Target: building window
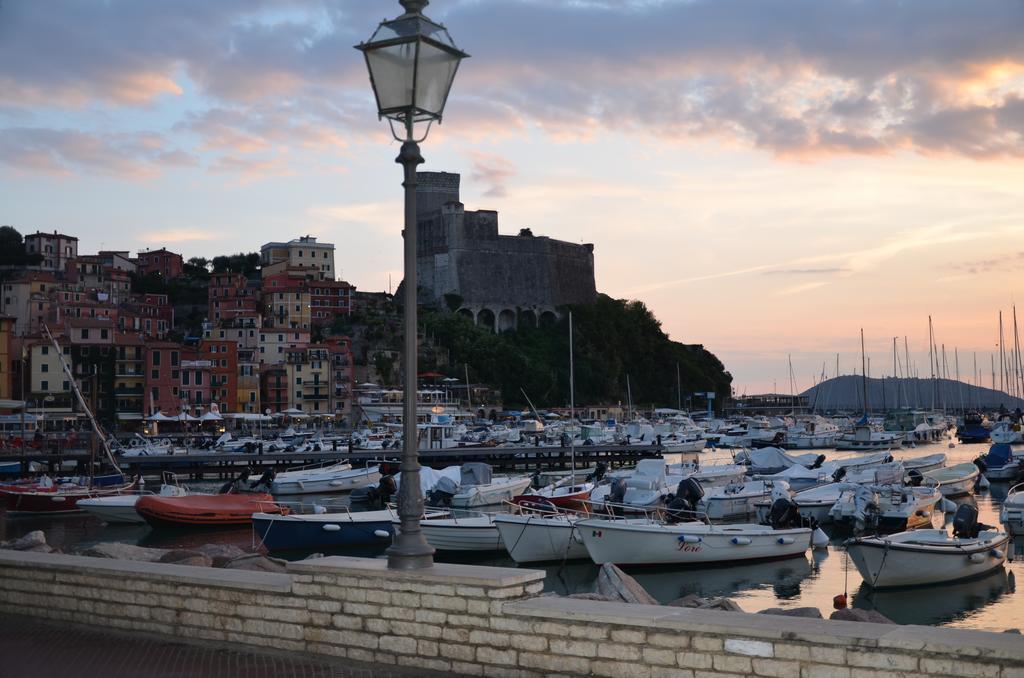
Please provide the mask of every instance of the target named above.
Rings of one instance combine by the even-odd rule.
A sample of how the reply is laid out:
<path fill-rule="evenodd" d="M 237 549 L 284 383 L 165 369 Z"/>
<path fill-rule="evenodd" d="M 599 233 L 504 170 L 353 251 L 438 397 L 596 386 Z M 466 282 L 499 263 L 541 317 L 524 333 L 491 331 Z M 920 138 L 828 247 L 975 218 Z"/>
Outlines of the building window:
<path fill-rule="evenodd" d="M 197 386 L 201 386 L 203 381 L 202 377 L 203 373 L 199 371 L 196 371 L 195 376 L 195 385 Z"/>
<path fill-rule="evenodd" d="M 190 386 L 190 373 L 187 369 L 181 372 L 181 382 L 183 386 Z"/>
<path fill-rule="evenodd" d="M 295 395 L 296 399 L 302 399 L 302 391 L 300 390 L 296 390 Z"/>
<path fill-rule="evenodd" d="M 160 351 L 152 351 L 152 362 L 153 366 L 159 366 L 161 363 L 161 355 Z"/>
<path fill-rule="evenodd" d="M 43 380 L 41 382 L 40 381 L 41 391 L 45 392 L 49 390 L 48 380 Z"/>
<path fill-rule="evenodd" d="M 69 391 L 70 389 L 70 382 L 66 381 L 65 380 L 62 384 L 62 390 L 65 391 Z"/>
<path fill-rule="evenodd" d="M 49 365 L 45 363 L 41 363 L 41 372 L 46 373 L 48 372 L 48 369 Z"/>
<path fill-rule="evenodd" d="M 87 329 L 81 329 L 80 335 L 81 339 L 88 339 L 89 337 L 89 330 Z"/>
<path fill-rule="evenodd" d="M 103 339 L 108 339 L 108 330 L 104 329 L 101 329 L 100 338 Z"/>

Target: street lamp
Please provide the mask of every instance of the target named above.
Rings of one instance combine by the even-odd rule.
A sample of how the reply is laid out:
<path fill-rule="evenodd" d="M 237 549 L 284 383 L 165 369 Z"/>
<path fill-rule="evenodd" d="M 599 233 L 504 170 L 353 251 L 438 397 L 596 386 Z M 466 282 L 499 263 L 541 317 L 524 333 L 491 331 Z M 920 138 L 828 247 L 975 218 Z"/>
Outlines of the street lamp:
<path fill-rule="evenodd" d="M 468 56 L 455 46 L 445 27 L 421 15 L 429 0 L 399 0 L 406 12 L 394 20 L 382 22 L 369 41 L 356 46 L 364 54 L 380 117 L 388 120 L 394 138 L 403 143 L 396 162 L 403 166 L 405 195 L 404 234 L 404 385 L 402 479 L 398 500 L 400 524 L 395 541 L 387 551 L 389 569 L 418 569 L 432 566 L 434 549 L 428 545 L 419 527 L 424 504 L 419 477 L 417 419 L 417 342 L 416 205 L 417 165 L 423 163 L 418 142 L 424 140 L 433 121 L 441 122 L 444 106 L 460 61 Z M 414 132 L 415 123 L 427 123 L 422 137 L 417 139 Z M 396 130 L 396 121 L 403 128 L 401 136 Z"/>

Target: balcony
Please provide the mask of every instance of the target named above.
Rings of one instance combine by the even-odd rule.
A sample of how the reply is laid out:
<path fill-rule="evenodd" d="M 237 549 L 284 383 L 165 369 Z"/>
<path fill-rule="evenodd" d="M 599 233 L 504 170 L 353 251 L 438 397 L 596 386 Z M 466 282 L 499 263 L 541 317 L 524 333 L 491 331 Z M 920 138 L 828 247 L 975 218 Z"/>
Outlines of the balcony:
<path fill-rule="evenodd" d="M 143 387 L 139 386 L 135 387 L 121 386 L 115 386 L 114 391 L 116 397 L 127 397 L 134 396 L 141 397 L 144 391 Z"/>

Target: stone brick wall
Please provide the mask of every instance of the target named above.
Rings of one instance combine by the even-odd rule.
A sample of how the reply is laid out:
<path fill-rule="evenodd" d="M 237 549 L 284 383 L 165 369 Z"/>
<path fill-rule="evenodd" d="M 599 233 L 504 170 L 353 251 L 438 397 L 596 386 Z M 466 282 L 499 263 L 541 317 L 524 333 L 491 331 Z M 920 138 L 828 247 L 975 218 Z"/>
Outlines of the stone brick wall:
<path fill-rule="evenodd" d="M 1020 636 L 938 628 L 851 623 L 541 597 L 543 572 L 442 564 L 428 571 L 388 571 L 383 560 L 332 557 L 292 564 L 287 574 L 246 572 L 57 555 L 0 551 L 0 611 L 179 637 L 347 657 L 361 661 L 403 665 L 476 676 L 590 675 L 629 678 L 732 676 L 871 678 L 886 676 L 987 676 L 993 678 L 1024 678 L 1024 643 Z"/>

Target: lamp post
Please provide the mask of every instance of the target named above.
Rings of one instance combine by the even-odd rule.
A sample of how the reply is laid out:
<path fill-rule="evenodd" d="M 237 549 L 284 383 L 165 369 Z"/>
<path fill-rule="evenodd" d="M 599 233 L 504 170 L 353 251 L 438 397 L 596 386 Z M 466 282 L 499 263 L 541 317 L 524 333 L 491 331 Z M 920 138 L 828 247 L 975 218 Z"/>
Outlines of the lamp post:
<path fill-rule="evenodd" d="M 468 56 L 455 46 L 445 27 L 425 17 L 421 12 L 430 0 L 398 0 L 406 12 L 395 19 L 381 23 L 369 41 L 356 46 L 364 54 L 380 117 L 387 119 L 394 139 L 403 143 L 396 162 L 403 166 L 405 195 L 404 224 L 404 382 L 402 480 L 398 498 L 399 528 L 393 544 L 387 551 L 389 569 L 416 569 L 430 567 L 434 550 L 423 537 L 420 526 L 424 503 L 420 483 L 417 424 L 417 252 L 416 167 L 423 162 L 418 142 L 424 140 L 431 124 L 441 121 L 446 100 L 460 61 Z M 426 123 L 426 129 L 418 140 L 415 134 L 415 123 Z"/>

